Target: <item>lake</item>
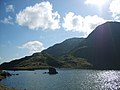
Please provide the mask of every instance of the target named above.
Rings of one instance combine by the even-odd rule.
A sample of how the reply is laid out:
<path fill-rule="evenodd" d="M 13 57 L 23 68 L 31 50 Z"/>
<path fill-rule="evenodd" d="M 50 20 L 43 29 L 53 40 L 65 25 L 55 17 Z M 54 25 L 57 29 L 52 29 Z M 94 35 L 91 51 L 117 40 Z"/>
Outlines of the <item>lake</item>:
<path fill-rule="evenodd" d="M 0 83 L 8 86 L 13 87 L 19 90 L 120 90 L 120 71 L 110 70 L 90 70 L 72 69 L 57 69 L 58 73 L 59 74 L 51 75 L 47 74 L 43 74 L 43 73 L 48 71 L 49 70 L 44 70 L 26 71 L 9 71 L 10 73 L 15 74 L 20 74 L 18 75 L 12 76 L 5 79 L 0 82 Z"/>

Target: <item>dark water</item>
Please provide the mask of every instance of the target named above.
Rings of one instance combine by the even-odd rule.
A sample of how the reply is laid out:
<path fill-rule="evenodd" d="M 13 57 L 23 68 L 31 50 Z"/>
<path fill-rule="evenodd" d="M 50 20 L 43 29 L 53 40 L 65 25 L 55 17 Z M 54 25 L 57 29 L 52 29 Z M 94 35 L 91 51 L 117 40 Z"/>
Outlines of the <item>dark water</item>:
<path fill-rule="evenodd" d="M 48 70 L 44 70 L 28 71 L 10 71 L 10 73 L 18 73 L 19 75 L 9 77 L 5 79 L 0 82 L 1 83 L 8 86 L 16 88 L 19 90 L 25 90 L 23 89 L 30 90 L 120 90 L 120 71 L 108 70 L 108 71 L 90 70 L 86 70 L 74 69 L 70 70 L 66 69 L 59 69 L 57 70 L 59 73 L 55 75 L 44 74 L 42 74 Z"/>

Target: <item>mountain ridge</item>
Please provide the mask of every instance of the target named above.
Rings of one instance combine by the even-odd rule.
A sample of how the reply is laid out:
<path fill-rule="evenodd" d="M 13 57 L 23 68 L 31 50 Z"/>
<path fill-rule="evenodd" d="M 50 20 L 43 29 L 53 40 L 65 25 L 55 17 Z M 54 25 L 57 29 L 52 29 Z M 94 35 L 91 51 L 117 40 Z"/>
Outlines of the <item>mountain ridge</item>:
<path fill-rule="evenodd" d="M 53 56 L 54 57 L 60 57 L 60 56 L 68 54 L 70 51 L 80 44 L 80 42 L 84 40 L 84 38 L 70 38 L 68 39 L 67 39 L 60 43 L 58 43 L 50 47 L 45 50 L 41 51 L 44 52 L 45 52 Z M 57 51 L 57 52 L 56 53 L 56 51 Z"/>
<path fill-rule="evenodd" d="M 100 25 L 93 30 L 94 31 L 90 33 L 87 38 L 74 38 L 68 39 L 62 42 L 63 43 L 56 44 L 52 46 L 45 50 L 44 50 L 40 53 L 36 53 L 31 56 L 28 56 L 28 62 L 26 62 L 26 58 L 23 58 L 23 61 L 19 61 L 22 59 L 19 59 L 16 63 L 17 66 L 12 66 L 10 65 L 15 63 L 15 61 L 12 61 L 8 63 L 4 63 L 0 65 L 0 67 L 4 69 L 9 66 L 10 69 L 10 67 L 14 68 L 18 66 L 22 66 L 27 68 L 31 66 L 33 65 L 36 67 L 30 67 L 36 69 L 45 68 L 51 66 L 61 68 L 75 68 L 94 69 L 120 69 L 120 38 L 119 40 L 120 32 L 120 23 L 118 22 L 107 22 Z M 27 66 L 28 64 L 28 67 Z"/>
<path fill-rule="evenodd" d="M 26 56 L 20 59 L 11 61 L 11 62 L 1 64 L 0 67 L 4 69 L 5 69 L 9 70 L 7 69 L 22 70 L 38 69 L 42 69 L 47 68 L 51 66 L 59 68 L 72 68 L 77 67 L 81 68 L 82 67 L 87 68 L 89 66 L 91 67 L 92 65 L 86 61 L 83 60 L 85 59 L 72 57 L 71 56 L 67 56 L 68 59 L 69 58 L 73 60 L 65 61 L 65 59 L 63 59 L 62 56 L 65 57 L 63 56 L 67 55 L 67 53 L 75 47 L 79 45 L 79 43 L 85 38 L 71 38 L 69 39 L 68 39 L 60 43 L 56 44 L 51 47 L 47 49 L 42 51 L 43 52 L 34 53 L 34 54 L 30 56 Z M 45 51 L 50 49 L 53 49 L 55 53 L 52 53 L 51 54 L 51 50 L 49 54 L 48 52 Z M 64 53 L 61 51 L 65 50 L 65 52 Z M 70 43 L 72 44 L 68 46 L 69 43 Z M 56 52 L 59 50 L 61 52 Z M 57 53 L 57 55 L 55 58 L 54 56 L 56 55 Z M 59 57 L 61 57 L 61 58 L 59 58 L 58 57 L 59 54 Z M 52 54 L 56 54 L 54 55 Z M 75 65 L 76 63 L 76 67 Z"/>

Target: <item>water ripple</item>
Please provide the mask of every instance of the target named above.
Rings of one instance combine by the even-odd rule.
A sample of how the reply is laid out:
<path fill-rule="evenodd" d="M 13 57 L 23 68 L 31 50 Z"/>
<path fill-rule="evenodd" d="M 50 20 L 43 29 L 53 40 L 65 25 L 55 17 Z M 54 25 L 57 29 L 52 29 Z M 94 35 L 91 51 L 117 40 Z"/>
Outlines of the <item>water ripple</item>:
<path fill-rule="evenodd" d="M 67 69 L 63 70 L 59 69 L 58 70 L 59 73 L 55 75 L 44 74 L 42 73 L 47 71 L 46 70 L 28 71 L 22 71 L 10 72 L 12 73 L 16 73 L 20 74 L 17 76 L 13 76 L 5 79 L 0 82 L 1 83 L 11 87 L 17 88 L 19 90 L 25 90 L 23 89 L 30 90 L 120 90 L 120 71 L 108 70 L 104 71 L 98 70 L 82 70 L 78 69 L 66 70 Z M 37 74 L 34 74 L 35 73 Z"/>

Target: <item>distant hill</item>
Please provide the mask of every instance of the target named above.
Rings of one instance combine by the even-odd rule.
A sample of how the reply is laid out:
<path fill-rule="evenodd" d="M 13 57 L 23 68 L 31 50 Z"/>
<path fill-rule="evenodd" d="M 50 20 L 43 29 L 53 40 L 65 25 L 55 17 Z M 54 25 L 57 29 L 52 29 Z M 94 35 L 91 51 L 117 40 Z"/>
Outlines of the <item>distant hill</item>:
<path fill-rule="evenodd" d="M 4 69 L 16 69 L 14 70 L 19 69 L 29 69 L 27 70 L 32 69 L 42 69 L 50 67 L 48 66 L 60 67 L 61 65 L 61 63 L 57 61 L 52 57 L 46 53 L 34 53 L 33 55 L 29 56 L 27 56 L 23 58 L 16 60 L 14 60 L 10 62 L 1 64 L 1 66 L 0 67 Z"/>
<path fill-rule="evenodd" d="M 86 68 L 91 67 L 93 66 L 84 59 L 82 58 L 76 58 L 72 56 L 68 55 L 67 57 L 67 55 L 70 51 L 80 44 L 81 41 L 85 39 L 81 38 L 70 38 L 72 39 L 68 39 L 62 42 L 63 43 L 56 44 L 53 46 L 43 51 L 38 53 L 34 53 L 33 55 L 29 56 L 27 56 L 23 58 L 16 60 L 14 60 L 10 62 L 1 64 L 0 67 L 0 68 L 7 69 L 12 69 L 16 70 L 18 69 L 24 70 L 28 69 L 26 70 L 37 69 L 42 69 L 47 68 L 51 66 L 59 68 Z"/>
<path fill-rule="evenodd" d="M 62 42 L 63 43 L 56 44 L 43 51 L 39 53 L 34 53 L 33 55 L 29 56 L 27 56 L 23 58 L 6 63 L 1 64 L 0 67 L 0 68 L 7 69 L 40 69 L 47 68 L 51 66 L 61 68 L 75 68 L 100 69 L 119 69 L 120 71 L 120 23 L 118 22 L 107 22 L 95 28 L 92 33 L 90 33 L 88 37 L 84 39 L 85 38 L 74 38 L 68 39 Z"/>
<path fill-rule="evenodd" d="M 92 63 L 95 68 L 100 69 L 120 69 L 120 23 L 118 22 L 107 22 L 97 27 L 96 28 L 81 44 L 72 51 L 72 55 L 76 57 L 79 57 L 84 58 L 88 60 L 88 62 Z"/>
<path fill-rule="evenodd" d="M 69 52 L 80 44 L 80 42 L 84 40 L 84 38 L 72 38 L 68 39 L 62 42 L 63 43 L 56 44 L 41 52 L 45 52 L 49 54 L 54 57 L 58 57 L 68 54 Z"/>

